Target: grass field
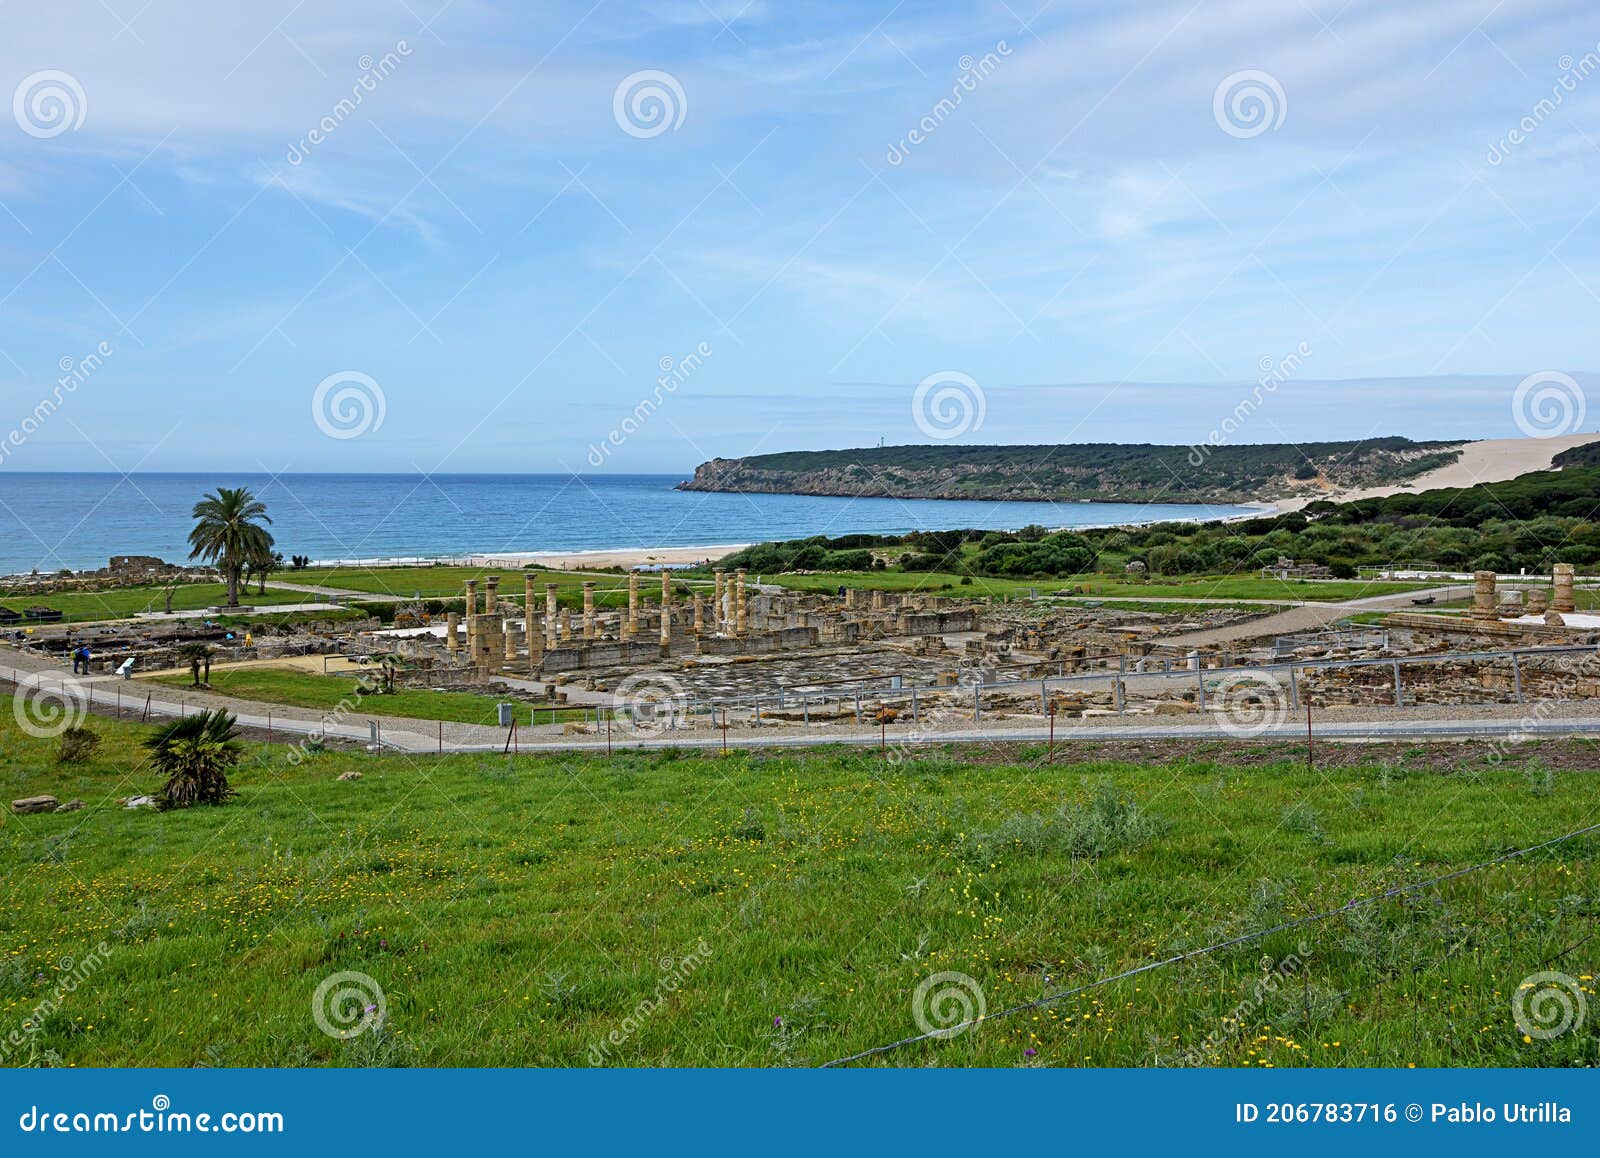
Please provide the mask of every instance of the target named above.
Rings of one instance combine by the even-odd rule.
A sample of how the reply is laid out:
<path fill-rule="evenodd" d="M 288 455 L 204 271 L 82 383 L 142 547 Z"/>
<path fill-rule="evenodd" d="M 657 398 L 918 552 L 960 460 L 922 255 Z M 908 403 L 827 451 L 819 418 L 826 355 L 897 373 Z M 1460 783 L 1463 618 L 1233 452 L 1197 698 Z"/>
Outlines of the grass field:
<path fill-rule="evenodd" d="M 323 675 L 286 668 L 244 667 L 212 670 L 211 689 L 219 694 L 326 711 L 351 701 L 357 686 L 357 678 L 350 675 Z M 392 693 L 362 697 L 356 711 L 380 715 L 497 726 L 497 705 L 508 700 L 467 692 L 402 689 Z M 537 708 L 517 702 L 514 712 L 519 725 L 540 724 L 577 719 L 583 714 L 579 710 Z M 192 678 L 185 673 L 157 676 L 153 681 L 180 688 L 192 687 Z"/>
<path fill-rule="evenodd" d="M 165 589 L 154 586 L 110 589 L 98 592 L 78 592 L 31 596 L 0 597 L 0 605 L 19 612 L 31 606 L 45 606 L 61 610 L 69 623 L 128 617 L 144 611 L 161 611 L 165 609 Z M 174 593 L 172 607 L 174 611 L 196 610 L 223 605 L 226 600 L 226 586 L 219 583 L 200 583 L 178 587 Z M 252 606 L 264 606 L 315 601 L 313 596 L 269 588 L 265 595 L 258 595 L 253 588 L 249 593 L 241 593 L 241 603 Z"/>
<path fill-rule="evenodd" d="M 983 1004 L 988 1019 L 949 1040 L 923 1041 L 871 1061 L 890 1065 L 1594 1065 L 1600 1058 L 1600 1018 L 1548 1040 L 1523 1035 L 1510 1004 L 1525 976 L 1560 969 L 1593 994 L 1600 895 L 1592 835 L 1365 908 L 1346 905 L 1487 860 L 1596 820 L 1592 774 L 1559 771 L 1561 752 L 1495 767 L 1484 750 L 1443 767 L 1422 751 L 1354 751 L 1347 764 L 1308 772 L 1289 750 L 1234 762 L 1219 748 L 1168 763 L 1042 764 L 1039 749 L 924 754 L 894 765 L 870 751 L 599 758 L 403 757 L 327 752 L 294 767 L 279 748 L 254 747 L 233 779 L 241 795 L 227 807 L 165 813 L 117 808 L 112 798 L 158 787 L 140 760 L 137 725 L 91 720 L 105 741 L 91 764 L 55 765 L 54 742 L 21 734 L 0 712 L 0 773 L 13 798 L 43 792 L 87 801 L 79 813 L 6 817 L 0 840 L 0 1015 L 10 1027 L 33 1021 L 8 1065 L 796 1065 L 817 1063 L 945 1025 Z M 1183 952 L 1330 909 L 1342 914 L 1011 1014 L 1005 1010 Z M 339 1041 L 316 1027 L 316 991 L 338 973 L 361 994 L 348 1010 L 365 1031 Z M 92 959 L 98 967 L 67 993 L 66 980 Z"/>
<path fill-rule="evenodd" d="M 441 566 L 424 567 L 322 568 L 286 574 L 287 581 L 368 593 L 427 598 L 462 598 L 468 578 L 480 580 L 480 599 L 483 591 L 481 580 L 490 575 L 500 576 L 500 596 L 522 602 L 526 572 L 518 569 Z M 597 602 L 607 606 L 626 603 L 627 577 L 620 575 L 586 575 L 560 571 L 534 570 L 537 597 L 543 599 L 545 583 L 555 583 L 563 606 L 581 603 L 581 588 L 585 580 L 597 582 Z M 659 593 L 659 580 L 653 575 L 640 577 L 642 593 Z"/>

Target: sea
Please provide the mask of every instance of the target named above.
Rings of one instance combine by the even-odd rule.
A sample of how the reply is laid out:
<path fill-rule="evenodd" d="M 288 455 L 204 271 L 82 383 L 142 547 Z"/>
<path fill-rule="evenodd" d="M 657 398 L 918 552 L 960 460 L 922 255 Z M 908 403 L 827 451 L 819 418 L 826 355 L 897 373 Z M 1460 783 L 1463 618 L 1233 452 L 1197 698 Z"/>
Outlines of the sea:
<path fill-rule="evenodd" d="M 483 555 L 728 545 L 805 537 L 963 528 L 1015 529 L 1032 524 L 1061 528 L 1232 518 L 1254 513 L 1250 508 L 1188 504 L 923 500 L 687 492 L 674 489 L 681 475 L 495 475 L 178 473 L 22 473 L 0 470 L 0 574 L 103 567 L 111 555 L 151 555 L 182 562 L 195 501 L 216 487 L 247 487 L 267 506 L 278 551 L 323 562 L 452 559 Z"/>

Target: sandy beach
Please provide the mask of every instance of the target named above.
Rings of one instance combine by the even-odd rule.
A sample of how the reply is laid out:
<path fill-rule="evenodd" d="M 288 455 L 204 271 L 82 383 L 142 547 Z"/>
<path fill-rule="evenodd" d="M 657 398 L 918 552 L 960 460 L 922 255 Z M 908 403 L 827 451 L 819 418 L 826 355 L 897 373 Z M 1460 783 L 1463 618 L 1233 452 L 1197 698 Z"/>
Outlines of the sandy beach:
<path fill-rule="evenodd" d="M 477 554 L 468 557 L 467 562 L 474 566 L 520 568 L 533 564 L 549 569 L 570 570 L 653 567 L 696 564 L 715 560 L 741 550 L 751 544 L 732 544 L 577 551 L 562 553 L 523 553 Z"/>

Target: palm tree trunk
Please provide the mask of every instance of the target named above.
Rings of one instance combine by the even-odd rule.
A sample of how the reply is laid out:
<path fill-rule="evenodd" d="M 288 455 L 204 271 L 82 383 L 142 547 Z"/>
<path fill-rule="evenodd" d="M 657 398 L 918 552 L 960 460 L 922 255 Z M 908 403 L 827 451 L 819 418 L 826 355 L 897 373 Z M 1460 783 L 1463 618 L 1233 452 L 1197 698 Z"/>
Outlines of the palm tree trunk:
<path fill-rule="evenodd" d="M 227 606 L 232 607 L 239 606 L 238 588 L 240 575 L 238 569 L 230 567 L 226 571 L 227 583 Z"/>

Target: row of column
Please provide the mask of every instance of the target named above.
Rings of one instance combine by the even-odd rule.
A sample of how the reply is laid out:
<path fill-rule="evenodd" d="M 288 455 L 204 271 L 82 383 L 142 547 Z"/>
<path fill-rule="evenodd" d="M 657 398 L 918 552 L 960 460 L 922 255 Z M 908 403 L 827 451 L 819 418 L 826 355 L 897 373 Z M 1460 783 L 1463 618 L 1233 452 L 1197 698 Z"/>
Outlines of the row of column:
<path fill-rule="evenodd" d="M 460 651 L 459 631 L 464 618 L 467 650 L 472 652 L 482 631 L 479 617 L 500 613 L 497 575 L 484 578 L 485 599 L 480 613 L 477 578 L 465 580 L 465 613 L 447 612 L 446 644 L 450 651 Z M 747 571 L 741 568 L 730 579 L 722 569 L 716 571 L 713 619 L 716 631 L 742 636 L 746 633 L 748 620 L 745 590 Z M 571 635 L 571 627 L 558 608 L 558 584 L 546 583 L 543 646 L 552 649 Z M 630 640 L 638 637 L 640 608 L 639 571 L 629 572 L 627 610 L 623 622 L 623 637 Z M 582 586 L 582 638 L 590 642 L 599 636 L 596 606 L 596 581 L 585 581 Z M 660 571 L 660 642 L 663 647 L 669 646 L 673 613 L 670 569 Z M 541 652 L 536 626 L 534 580 L 525 578 L 525 640 L 531 661 Z M 704 597 L 693 595 L 693 629 L 696 635 L 705 632 Z M 515 636 L 505 631 L 505 658 L 516 658 Z"/>
<path fill-rule="evenodd" d="M 1567 563 L 1555 563 L 1552 568 L 1553 589 L 1550 599 L 1550 610 L 1560 613 L 1571 613 L 1576 610 L 1574 588 L 1575 566 Z M 1496 585 L 1497 575 L 1493 570 L 1474 571 L 1474 598 L 1472 617 L 1482 619 L 1494 619 L 1498 617 Z M 1542 602 L 1543 590 L 1535 588 L 1530 594 Z M 1530 610 L 1534 609 L 1534 601 L 1530 599 Z"/>

